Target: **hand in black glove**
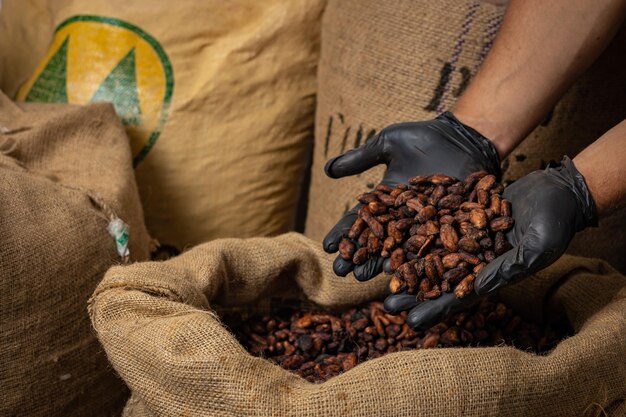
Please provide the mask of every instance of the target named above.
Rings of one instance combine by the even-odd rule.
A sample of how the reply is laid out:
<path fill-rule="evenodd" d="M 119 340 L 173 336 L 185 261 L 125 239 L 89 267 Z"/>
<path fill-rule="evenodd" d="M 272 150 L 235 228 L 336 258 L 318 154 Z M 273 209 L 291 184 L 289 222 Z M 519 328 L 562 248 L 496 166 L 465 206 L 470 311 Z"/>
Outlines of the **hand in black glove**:
<path fill-rule="evenodd" d="M 406 183 L 410 177 L 418 175 L 444 174 L 462 179 L 472 172 L 485 170 L 499 177 L 500 172 L 498 155 L 492 143 L 470 127 L 463 125 L 450 113 L 444 113 L 432 121 L 396 124 L 384 129 L 361 146 L 328 161 L 325 167 L 326 174 L 333 179 L 361 173 L 381 163 L 387 164 L 387 168 L 381 184 L 394 187 L 397 183 Z M 366 263 L 356 266 L 338 256 L 333 265 L 334 272 L 340 276 L 345 276 L 354 269 L 354 276 L 361 281 L 370 279 L 382 272 L 384 259 L 376 256 L 369 259 Z M 339 243 L 347 234 L 357 216 L 357 211 L 362 205 L 357 205 L 340 220 L 327 235 L 323 242 L 323 249 L 329 253 L 337 252 Z"/>
<path fill-rule="evenodd" d="M 490 263 L 479 273 L 475 282 L 475 292 L 479 295 L 491 293 L 501 287 L 517 281 L 548 266 L 557 260 L 566 250 L 575 233 L 589 226 L 597 226 L 597 216 L 595 204 L 584 180 L 569 158 L 565 157 L 559 166 L 549 166 L 545 171 L 536 171 L 520 179 L 505 189 L 503 196 L 511 202 L 515 226 L 505 236 L 514 247 Z M 476 299 L 476 295 L 462 299 L 456 299 L 453 293 L 447 293 L 434 300 L 420 302 L 413 296 L 402 294 L 388 297 L 385 303 L 386 310 L 393 313 L 411 309 L 408 315 L 407 322 L 411 327 L 425 329 L 435 324 L 447 315 L 463 308 Z"/>

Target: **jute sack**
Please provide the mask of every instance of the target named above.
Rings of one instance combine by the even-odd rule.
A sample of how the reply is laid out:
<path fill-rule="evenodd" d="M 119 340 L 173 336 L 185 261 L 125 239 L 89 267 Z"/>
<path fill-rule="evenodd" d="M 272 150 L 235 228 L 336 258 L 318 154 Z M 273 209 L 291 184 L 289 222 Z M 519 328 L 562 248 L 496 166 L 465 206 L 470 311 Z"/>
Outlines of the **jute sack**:
<path fill-rule="evenodd" d="M 91 327 L 86 307 L 87 300 L 110 266 L 121 263 L 126 254 L 118 252 L 118 245 L 107 229 L 112 219 L 119 218 L 129 226 L 128 233 L 117 233 L 121 250 L 127 242 L 128 260 L 145 260 L 148 256 L 149 243 L 132 168 L 129 145 L 122 125 L 109 104 L 96 104 L 84 107 L 72 106 L 28 105 L 28 111 L 20 110 L 0 92 L 0 416 L 108 416 L 120 411 L 128 390 L 110 367 Z"/>
<path fill-rule="evenodd" d="M 355 195 L 376 185 L 382 176 L 382 166 L 353 177 L 337 180 L 328 179 L 323 172 L 324 163 L 330 158 L 358 146 L 375 133 L 390 124 L 406 121 L 428 120 L 451 108 L 477 71 L 492 44 L 504 13 L 504 8 L 482 2 L 466 0 L 462 1 L 396 0 L 390 3 L 371 0 L 330 0 L 322 24 L 322 47 L 318 74 L 319 80 L 314 152 L 305 234 L 319 242 L 345 211 L 355 204 Z M 626 31 L 622 31 L 593 67 L 568 92 L 546 119 L 503 163 L 504 179 L 510 181 L 544 167 L 551 160 L 560 160 L 564 154 L 572 157 L 615 124 L 626 118 L 626 88 L 618 68 L 626 67 L 626 56 L 622 53 L 626 38 Z M 572 253 L 606 259 L 626 273 L 626 270 L 626 211 L 601 222 L 602 227 L 584 232 L 572 244 Z"/>
<path fill-rule="evenodd" d="M 318 60 L 320 20 L 325 0 L 266 0 L 146 2 L 122 0 L 8 0 L 0 17 L 0 48 L 5 56 L 0 61 L 0 86 L 22 101 L 85 103 L 97 101 L 112 101 L 129 134 L 139 188 L 150 233 L 162 242 L 182 247 L 221 237 L 238 237 L 279 234 L 293 229 L 308 154 L 312 141 L 316 66 Z"/>
<path fill-rule="evenodd" d="M 321 384 L 313 384 L 265 360 L 249 355 L 222 324 L 212 309 L 217 305 L 248 305 L 269 296 L 298 290 L 303 298 L 328 307 L 351 305 L 383 296 L 387 282 L 381 277 L 367 283 L 336 277 L 331 268 L 333 257 L 322 252 L 317 243 L 293 232 L 276 238 L 224 239 L 204 244 L 168 261 L 144 263 L 110 269 L 90 300 L 91 321 L 112 364 L 134 393 L 123 414 L 128 417 L 189 415 L 198 416 L 461 416 L 584 416 L 616 409 L 626 397 L 626 338 L 626 278 L 601 261 L 566 256 L 550 268 L 509 290 L 504 299 L 524 314 L 545 320 L 566 314 L 576 332 L 546 356 L 539 356 L 509 347 L 420 350 L 395 353 L 359 365 L 346 373 Z"/>

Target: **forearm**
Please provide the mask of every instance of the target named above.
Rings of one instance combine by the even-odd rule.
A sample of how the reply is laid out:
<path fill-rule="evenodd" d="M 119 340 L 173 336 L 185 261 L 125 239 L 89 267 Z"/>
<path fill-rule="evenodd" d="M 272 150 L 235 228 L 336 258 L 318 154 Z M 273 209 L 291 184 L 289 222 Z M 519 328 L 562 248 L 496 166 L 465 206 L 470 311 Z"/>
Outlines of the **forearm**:
<path fill-rule="evenodd" d="M 599 217 L 604 217 L 621 208 L 626 207 L 626 121 L 623 121 L 605 134 L 573 159 L 574 164 L 583 176 L 596 204 Z"/>
<path fill-rule="evenodd" d="M 490 53 L 473 81 L 457 103 L 453 111 L 459 119 L 492 140 L 501 157 L 508 155 L 541 121 L 566 90 L 596 59 L 612 38 L 620 25 L 626 12 L 626 0 L 511 0 L 501 28 Z"/>

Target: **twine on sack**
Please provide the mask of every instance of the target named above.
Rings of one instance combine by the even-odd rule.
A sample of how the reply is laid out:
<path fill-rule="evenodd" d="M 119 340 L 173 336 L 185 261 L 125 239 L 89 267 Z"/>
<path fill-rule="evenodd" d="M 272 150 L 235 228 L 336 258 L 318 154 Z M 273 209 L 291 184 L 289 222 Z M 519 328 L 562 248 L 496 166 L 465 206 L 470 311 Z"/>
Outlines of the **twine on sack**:
<path fill-rule="evenodd" d="M 121 259 L 123 264 L 128 264 L 130 259 L 130 251 L 128 246 L 129 242 L 129 225 L 119 218 L 113 209 L 100 197 L 96 194 L 89 191 L 78 189 L 86 194 L 108 220 L 107 230 L 111 236 L 115 241 L 118 254 Z"/>

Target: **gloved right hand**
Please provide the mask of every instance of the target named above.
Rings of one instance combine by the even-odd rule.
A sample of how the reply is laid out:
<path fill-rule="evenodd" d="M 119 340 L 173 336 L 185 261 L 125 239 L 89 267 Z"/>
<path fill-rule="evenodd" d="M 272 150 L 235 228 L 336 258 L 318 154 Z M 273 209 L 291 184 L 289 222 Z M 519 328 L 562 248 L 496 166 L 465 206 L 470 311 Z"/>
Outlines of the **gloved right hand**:
<path fill-rule="evenodd" d="M 453 293 L 445 293 L 435 300 L 420 301 L 414 296 L 404 294 L 392 295 L 385 300 L 385 310 L 393 314 L 408 310 L 407 324 L 414 329 L 426 329 L 435 324 L 448 315 L 467 308 L 478 296 L 493 293 L 502 287 L 518 281 L 554 263 L 566 250 L 575 233 L 589 227 L 597 226 L 597 212 L 594 200 L 583 176 L 567 156 L 559 165 L 551 164 L 545 170 L 533 172 L 516 181 L 504 190 L 503 197 L 511 202 L 515 226 L 506 233 L 507 241 L 512 245 L 510 249 L 485 266 L 477 276 L 474 285 L 475 294 L 458 300 Z"/>
<path fill-rule="evenodd" d="M 452 113 L 447 112 L 431 121 L 395 124 L 383 129 L 360 147 L 349 151 L 328 161 L 325 167 L 326 174 L 333 179 L 361 173 L 379 164 L 386 163 L 387 169 L 380 184 L 392 187 L 399 183 L 407 183 L 409 178 L 418 175 L 444 174 L 461 179 L 473 172 L 484 170 L 500 177 L 500 164 L 497 152 L 493 144 L 474 129 L 461 123 Z M 334 272 L 340 276 L 346 276 L 352 269 L 356 278 L 361 281 L 369 280 L 383 271 L 384 258 L 373 256 L 363 264 L 355 267 L 352 261 L 344 259 L 338 256 L 333 265 Z M 359 204 L 351 210 L 332 228 L 323 241 L 323 249 L 329 253 L 337 253 L 339 243 L 347 234 L 357 217 L 357 211 L 363 205 Z"/>

